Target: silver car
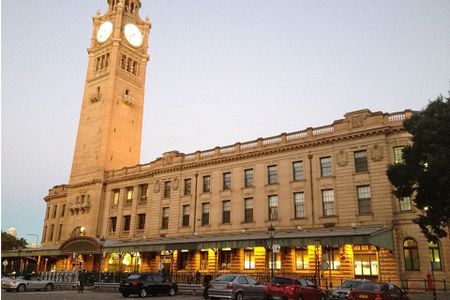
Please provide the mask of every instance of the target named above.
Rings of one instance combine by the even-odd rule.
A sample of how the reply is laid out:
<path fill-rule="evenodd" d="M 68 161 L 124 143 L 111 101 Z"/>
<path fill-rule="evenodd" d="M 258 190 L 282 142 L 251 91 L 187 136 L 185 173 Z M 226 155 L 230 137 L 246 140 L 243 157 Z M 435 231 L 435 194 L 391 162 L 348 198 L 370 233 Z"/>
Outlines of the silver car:
<path fill-rule="evenodd" d="M 208 294 L 211 300 L 222 298 L 229 299 L 237 300 L 250 299 L 265 299 L 265 291 L 266 289 L 264 285 L 259 284 L 256 280 L 251 277 L 246 275 L 232 274 L 226 274 L 228 275 L 223 275 L 210 282 L 210 287 L 208 291 Z"/>
<path fill-rule="evenodd" d="M 2 278 L 1 287 L 5 290 L 9 292 L 15 290 L 19 292 L 23 292 L 27 290 L 41 290 L 50 291 L 54 289 L 55 285 L 53 281 L 48 280 L 44 280 L 37 275 L 23 275 L 16 278 Z"/>
<path fill-rule="evenodd" d="M 361 284 L 365 282 L 368 282 L 368 280 L 360 279 L 353 279 L 351 280 L 345 280 L 340 286 L 333 290 L 332 290 L 330 295 L 329 295 L 328 299 L 333 300 L 344 299 L 348 299 L 348 296 L 351 290 L 357 287 Z"/>

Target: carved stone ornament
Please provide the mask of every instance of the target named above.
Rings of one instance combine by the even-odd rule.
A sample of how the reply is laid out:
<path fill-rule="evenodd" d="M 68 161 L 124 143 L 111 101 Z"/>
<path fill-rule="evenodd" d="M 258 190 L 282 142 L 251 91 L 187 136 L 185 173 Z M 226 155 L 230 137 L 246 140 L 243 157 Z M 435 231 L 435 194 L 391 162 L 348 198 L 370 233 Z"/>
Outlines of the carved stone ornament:
<path fill-rule="evenodd" d="M 362 116 L 358 116 L 351 119 L 351 126 L 352 128 L 356 128 L 363 127 L 364 125 L 364 117 Z"/>
<path fill-rule="evenodd" d="M 348 153 L 346 151 L 342 150 L 341 150 L 337 153 L 336 158 L 337 156 L 337 164 L 342 167 L 346 166 L 348 163 Z"/>
<path fill-rule="evenodd" d="M 381 146 L 379 145 L 374 145 L 370 150 L 370 154 L 372 161 L 381 161 L 383 158 L 383 150 Z"/>
<path fill-rule="evenodd" d="M 156 182 L 155 180 L 154 187 L 154 191 L 155 193 L 159 193 L 160 189 L 161 182 L 159 181 L 161 180 L 157 180 Z"/>
<path fill-rule="evenodd" d="M 176 177 L 173 179 L 173 183 L 172 188 L 173 190 L 177 190 L 179 186 L 179 179 L 180 178 Z"/>

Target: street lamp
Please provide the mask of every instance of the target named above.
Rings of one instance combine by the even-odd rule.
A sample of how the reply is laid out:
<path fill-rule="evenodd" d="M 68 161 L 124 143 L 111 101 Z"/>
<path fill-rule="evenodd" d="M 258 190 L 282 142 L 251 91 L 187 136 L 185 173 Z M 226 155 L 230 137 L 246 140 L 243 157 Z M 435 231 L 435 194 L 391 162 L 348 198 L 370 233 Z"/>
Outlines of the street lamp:
<path fill-rule="evenodd" d="M 275 229 L 271 223 L 267 230 L 268 230 L 268 232 L 270 240 L 270 247 L 272 260 L 271 267 L 271 278 L 273 278 L 274 274 L 274 256 L 273 245 L 273 241 L 275 234 Z"/>
<path fill-rule="evenodd" d="M 105 238 L 103 237 L 101 237 L 99 241 L 100 241 L 100 251 L 99 268 L 99 282 L 101 282 L 101 275 L 102 265 L 103 251 L 103 247 L 105 242 Z"/>

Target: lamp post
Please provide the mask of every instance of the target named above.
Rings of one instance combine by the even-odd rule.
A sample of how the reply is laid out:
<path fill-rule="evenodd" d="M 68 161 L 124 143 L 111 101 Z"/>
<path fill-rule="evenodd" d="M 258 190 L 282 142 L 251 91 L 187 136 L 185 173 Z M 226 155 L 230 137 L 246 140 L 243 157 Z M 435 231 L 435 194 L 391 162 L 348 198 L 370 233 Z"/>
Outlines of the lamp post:
<path fill-rule="evenodd" d="M 267 230 L 268 230 L 269 237 L 270 239 L 270 243 L 271 259 L 272 263 L 271 264 L 271 278 L 273 278 L 274 274 L 274 256 L 273 245 L 273 241 L 275 233 L 275 229 L 271 223 Z"/>
<path fill-rule="evenodd" d="M 18 248 L 19 264 L 19 271 L 17 275 L 21 275 L 22 273 L 22 261 L 21 254 L 22 248 L 20 245 Z"/>

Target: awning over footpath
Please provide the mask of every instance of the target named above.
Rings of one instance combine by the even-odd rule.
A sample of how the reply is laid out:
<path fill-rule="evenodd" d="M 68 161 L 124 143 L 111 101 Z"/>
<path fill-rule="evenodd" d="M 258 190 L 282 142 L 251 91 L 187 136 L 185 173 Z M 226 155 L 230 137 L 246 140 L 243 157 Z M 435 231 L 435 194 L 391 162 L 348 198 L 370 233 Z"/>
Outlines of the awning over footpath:
<path fill-rule="evenodd" d="M 144 252 L 182 249 L 191 250 L 198 250 L 212 248 L 240 248 L 261 246 L 266 247 L 270 246 L 271 241 L 267 232 L 250 232 L 245 231 L 237 233 L 230 233 L 211 235 L 200 234 L 187 236 L 173 237 L 166 237 L 128 241 L 106 240 L 101 248 L 107 253 L 116 252 L 130 252 L 135 251 Z M 393 235 L 392 237 L 393 226 L 386 227 L 342 227 L 298 230 L 294 231 L 276 231 L 272 243 L 281 245 L 283 247 L 301 247 L 309 245 L 338 245 L 349 244 L 372 245 L 389 250 L 393 250 Z M 44 247 L 35 249 L 29 248 L 21 250 L 21 256 L 50 256 L 67 255 L 67 251 L 61 252 L 59 247 Z M 2 252 L 2 257 L 18 257 L 20 251 L 16 250 Z M 87 249 L 86 253 L 93 253 L 93 249 Z M 78 249 L 79 253 L 83 253 L 83 249 Z"/>

